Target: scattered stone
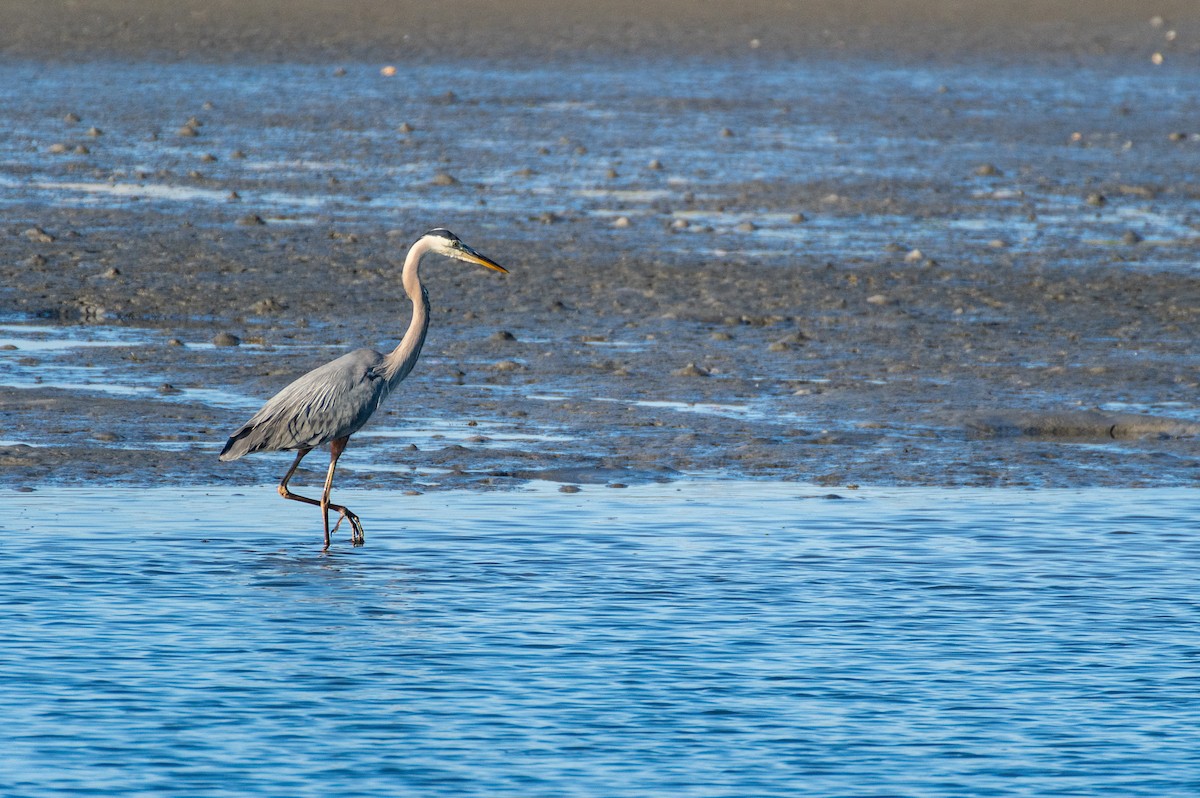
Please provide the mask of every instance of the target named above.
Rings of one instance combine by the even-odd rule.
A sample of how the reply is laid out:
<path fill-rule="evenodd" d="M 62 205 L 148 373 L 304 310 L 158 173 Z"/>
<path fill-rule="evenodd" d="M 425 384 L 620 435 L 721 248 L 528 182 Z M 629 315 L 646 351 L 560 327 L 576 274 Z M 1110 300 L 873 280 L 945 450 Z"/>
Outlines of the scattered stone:
<path fill-rule="evenodd" d="M 734 337 L 730 333 L 722 331 L 712 332 L 710 336 L 711 340 L 724 341 L 731 341 Z"/>
<path fill-rule="evenodd" d="M 1133 230 L 1125 232 L 1121 240 L 1124 245 L 1135 245 L 1140 243 L 1143 241 L 1143 237 Z"/>
<path fill-rule="evenodd" d="M 734 133 L 731 129 L 727 127 L 723 127 L 720 131 L 719 135 L 724 138 L 733 137 Z"/>
<path fill-rule="evenodd" d="M 68 145 L 61 143 L 56 143 L 49 146 L 47 152 L 51 154 L 62 154 L 69 151 Z"/>
<path fill-rule="evenodd" d="M 672 372 L 672 376 L 689 377 L 706 377 L 710 376 L 711 372 L 703 368 L 698 366 L 693 362 L 689 362 L 686 366 Z"/>
<path fill-rule="evenodd" d="M 93 432 L 92 439 L 102 442 L 114 442 L 122 440 L 122 436 L 114 432 L 108 431 L 103 431 L 94 433 Z"/>
<path fill-rule="evenodd" d="M 1168 135 L 1168 139 L 1173 142 L 1177 142 L 1186 141 L 1188 137 L 1187 133 L 1177 132 L 1173 132 Z"/>
<path fill-rule="evenodd" d="M 866 303 L 879 306 L 891 304 L 890 298 L 883 294 L 876 294 L 866 298 Z"/>
<path fill-rule="evenodd" d="M 236 224 L 246 226 L 264 225 L 267 223 L 261 217 L 255 214 L 248 214 L 237 219 Z"/>
<path fill-rule="evenodd" d="M 617 228 L 627 228 L 631 226 L 631 222 L 628 217 L 621 216 L 613 221 L 613 226 Z"/>
<path fill-rule="evenodd" d="M 994 165 L 990 163 L 985 163 L 978 166 L 975 170 L 975 174 L 981 176 L 1001 176 L 1002 172 Z"/>
<path fill-rule="evenodd" d="M 537 217 L 538 221 L 544 224 L 552 224 L 564 221 L 565 217 L 550 211 L 543 212 Z"/>
<path fill-rule="evenodd" d="M 502 360 L 492 365 L 491 370 L 499 372 L 515 372 L 527 370 L 525 366 L 513 360 Z"/>
<path fill-rule="evenodd" d="M 332 75 L 335 77 L 342 77 L 347 74 L 347 70 L 343 67 L 338 67 L 333 70 Z"/>
<path fill-rule="evenodd" d="M 230 191 L 226 198 L 229 201 L 240 201 L 241 197 L 237 191 Z"/>
<path fill-rule="evenodd" d="M 508 331 L 498 331 L 490 336 L 488 340 L 499 342 L 514 342 L 518 340 L 515 335 Z"/>
<path fill-rule="evenodd" d="M 80 122 L 81 118 L 77 114 L 73 113 L 67 113 L 64 117 L 64 121 L 69 124 L 76 124 Z"/>
<path fill-rule="evenodd" d="M 120 276 L 121 274 L 120 270 L 115 267 L 111 267 L 105 271 L 100 276 L 107 279 L 114 279 Z"/>
<path fill-rule="evenodd" d="M 174 347 L 180 347 L 184 346 L 184 342 L 178 338 L 173 338 L 167 339 L 166 345 Z"/>
<path fill-rule="evenodd" d="M 238 149 L 230 153 L 230 158 L 239 160 L 246 158 L 246 154 L 242 150 Z"/>
<path fill-rule="evenodd" d="M 1095 206 L 1102 206 L 1106 204 L 1107 200 L 1105 196 L 1098 192 L 1093 192 L 1088 194 L 1085 200 L 1088 205 Z"/>
<path fill-rule="evenodd" d="M 794 213 L 790 218 L 791 223 L 803 223 L 808 221 L 807 217 L 802 213 Z"/>
<path fill-rule="evenodd" d="M 215 162 L 218 160 L 216 156 L 211 153 L 204 153 L 200 158 L 201 162 L 210 163 Z"/>
<path fill-rule="evenodd" d="M 157 390 L 160 395 L 177 395 L 182 393 L 182 391 L 169 383 L 162 383 Z"/>
<path fill-rule="evenodd" d="M 55 242 L 56 238 L 39 227 L 33 227 L 23 231 L 23 236 L 30 241 L 37 243 L 50 243 Z"/>
<path fill-rule="evenodd" d="M 397 131 L 404 134 L 408 134 L 414 132 L 415 128 L 408 122 L 403 122 L 399 127 Z"/>
<path fill-rule="evenodd" d="M 562 493 L 566 493 L 571 494 L 580 492 L 581 488 L 575 485 L 562 485 L 558 490 Z"/>
<path fill-rule="evenodd" d="M 626 483 L 616 482 L 612 482 L 607 485 L 608 488 L 617 489 L 621 489 L 628 488 L 628 485 Z"/>
<path fill-rule="evenodd" d="M 753 232 L 759 228 L 754 222 L 750 221 L 746 221 L 739 224 L 736 229 L 741 232 Z"/>
<path fill-rule="evenodd" d="M 691 224 L 685 219 L 681 218 L 677 218 L 670 224 L 671 228 L 678 230 L 687 229 Z"/>
<path fill-rule="evenodd" d="M 459 182 L 456 178 L 449 174 L 444 172 L 438 172 L 433 178 L 431 182 L 433 185 L 440 186 L 450 186 L 458 184 Z"/>
<path fill-rule="evenodd" d="M 614 179 L 619 177 L 618 171 L 612 168 L 607 169 L 605 174 L 606 178 L 610 179 Z"/>
<path fill-rule="evenodd" d="M 916 262 L 923 260 L 925 256 L 919 249 L 913 249 L 905 256 L 904 260 L 909 263 Z"/>
<path fill-rule="evenodd" d="M 89 149 L 86 145 L 80 144 L 74 147 L 73 152 L 76 154 L 82 155 L 91 154 Z"/>
<path fill-rule="evenodd" d="M 94 126 L 89 128 L 86 134 L 91 137 L 98 137 L 103 135 L 103 131 L 97 127 Z"/>
<path fill-rule="evenodd" d="M 647 168 L 651 170 L 661 170 L 664 168 L 663 165 L 659 159 L 653 159 L 647 164 Z"/>
<path fill-rule="evenodd" d="M 398 71 L 396 67 L 391 65 L 388 65 L 381 68 L 380 72 L 381 76 L 388 77 L 394 77 Z"/>
<path fill-rule="evenodd" d="M 241 345 L 241 339 L 236 336 L 226 332 L 215 335 L 211 342 L 214 346 L 221 347 L 234 347 Z"/>
<path fill-rule="evenodd" d="M 45 266 L 48 262 L 46 258 L 40 254 L 34 254 L 21 262 L 21 265 L 28 268 L 39 268 Z"/>
<path fill-rule="evenodd" d="M 286 309 L 287 306 L 272 297 L 267 297 L 255 303 L 251 308 L 254 313 L 260 315 L 264 315 L 281 312 Z"/>
<path fill-rule="evenodd" d="M 176 135 L 183 137 L 195 137 L 199 135 L 197 128 L 191 125 L 184 125 L 176 130 Z"/>

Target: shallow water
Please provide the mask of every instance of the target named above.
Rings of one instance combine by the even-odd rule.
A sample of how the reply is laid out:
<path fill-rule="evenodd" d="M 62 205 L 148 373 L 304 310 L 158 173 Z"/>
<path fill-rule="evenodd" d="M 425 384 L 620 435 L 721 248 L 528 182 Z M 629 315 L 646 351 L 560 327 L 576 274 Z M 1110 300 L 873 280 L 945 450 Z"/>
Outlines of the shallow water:
<path fill-rule="evenodd" d="M 0 792 L 6 794 L 413 795 L 1184 795 L 1200 789 L 1200 703 L 1195 688 L 1200 610 L 1195 600 L 1197 494 L 1183 490 L 1038 491 L 887 489 L 843 491 L 840 499 L 806 486 L 702 480 L 565 494 L 546 486 L 515 492 L 450 492 L 410 496 L 375 490 L 340 494 L 365 519 L 367 547 L 320 552 L 315 510 L 281 502 L 271 490 L 92 490 L 53 488 L 4 495 L 9 561 L 0 588 L 6 619 L 0 657 L 0 707 L 8 740 L 0 753 Z"/>

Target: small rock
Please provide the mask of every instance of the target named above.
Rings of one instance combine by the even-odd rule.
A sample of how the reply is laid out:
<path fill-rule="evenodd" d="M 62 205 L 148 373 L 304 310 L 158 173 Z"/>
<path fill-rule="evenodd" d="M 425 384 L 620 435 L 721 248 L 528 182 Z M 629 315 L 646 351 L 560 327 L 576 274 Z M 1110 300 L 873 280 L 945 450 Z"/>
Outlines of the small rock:
<path fill-rule="evenodd" d="M 631 226 L 631 222 L 628 217 L 621 216 L 613 221 L 613 226 L 617 228 L 627 228 Z"/>
<path fill-rule="evenodd" d="M 23 231 L 23 236 L 29 240 L 38 243 L 50 243 L 55 242 L 56 238 L 39 227 L 33 227 Z"/>
<path fill-rule="evenodd" d="M 515 335 L 508 331 L 498 331 L 490 336 L 489 340 L 499 342 L 514 342 L 518 340 Z"/>
<path fill-rule="evenodd" d="M 723 127 L 719 133 L 720 136 L 726 138 L 733 137 L 733 131 L 727 127 Z"/>
<path fill-rule="evenodd" d="M 61 143 L 56 143 L 47 148 L 47 152 L 51 154 L 62 154 L 69 151 L 68 145 Z"/>
<path fill-rule="evenodd" d="M 347 74 L 347 70 L 343 67 L 338 67 L 333 70 L 332 75 L 336 77 L 342 77 Z"/>
<path fill-rule="evenodd" d="M 679 230 L 686 229 L 691 225 L 687 220 L 682 218 L 678 218 L 673 220 L 670 226 L 671 228 Z"/>
<path fill-rule="evenodd" d="M 94 126 L 89 128 L 86 134 L 91 137 L 98 137 L 102 135 L 104 131 Z"/>
<path fill-rule="evenodd" d="M 1123 244 L 1130 245 L 1135 245 L 1140 243 L 1143 241 L 1143 237 L 1133 230 L 1125 232 L 1121 240 Z"/>
<path fill-rule="evenodd" d="M 653 159 L 647 164 L 647 168 L 651 170 L 661 170 L 664 168 L 663 165 L 659 159 Z"/>
<path fill-rule="evenodd" d="M 214 346 L 221 347 L 234 347 L 241 345 L 241 339 L 236 336 L 226 332 L 215 335 L 211 342 Z"/>
<path fill-rule="evenodd" d="M 157 390 L 160 395 L 177 395 L 183 392 L 169 383 L 162 383 Z"/>
<path fill-rule="evenodd" d="M 86 145 L 80 144 L 75 146 L 73 153 L 82 155 L 91 154 L 89 149 Z"/>
<path fill-rule="evenodd" d="M 562 485 L 558 490 L 559 492 L 571 494 L 580 492 L 581 490 L 578 486 L 574 485 Z"/>
<path fill-rule="evenodd" d="M 396 67 L 391 65 L 382 67 L 380 71 L 381 76 L 388 77 L 394 77 L 398 71 Z"/>
<path fill-rule="evenodd" d="M 614 482 L 607 485 L 608 488 L 617 489 L 621 489 L 628 488 L 627 484 L 619 482 Z"/>
<path fill-rule="evenodd" d="M 236 224 L 246 226 L 265 225 L 266 223 L 260 216 L 253 214 L 248 214 L 237 219 Z"/>
<path fill-rule="evenodd" d="M 985 163 L 978 166 L 975 170 L 975 174 L 981 176 L 1001 176 L 1002 174 L 1000 170 L 994 165 L 990 163 Z"/>
<path fill-rule="evenodd" d="M 231 152 L 229 157 L 232 159 L 246 159 L 246 154 L 242 150 L 238 149 Z"/>
<path fill-rule="evenodd" d="M 1105 196 L 1098 192 L 1093 192 L 1088 194 L 1085 201 L 1088 205 L 1097 206 L 1102 206 L 1106 204 L 1107 200 Z"/>
<path fill-rule="evenodd" d="M 904 261 L 912 263 L 923 260 L 925 256 L 919 249 L 914 249 L 905 255 Z"/>
<path fill-rule="evenodd" d="M 107 279 L 114 279 L 122 274 L 117 267 L 111 267 L 101 274 L 101 276 Z"/>
<path fill-rule="evenodd" d="M 415 128 L 408 122 L 404 122 L 399 126 L 398 131 L 401 133 L 406 134 L 414 132 Z"/>
<path fill-rule="evenodd" d="M 206 153 L 201 156 L 200 160 L 203 162 L 208 163 L 216 162 L 218 160 L 216 156 L 210 153 Z"/>
<path fill-rule="evenodd" d="M 516 361 L 510 360 L 503 360 L 494 364 L 491 368 L 493 371 L 502 372 L 514 372 L 526 370 L 526 367 Z"/>
<path fill-rule="evenodd" d="M 433 185 L 440 186 L 449 186 L 458 184 L 459 182 L 456 178 L 449 174 L 444 172 L 438 172 L 433 178 L 431 182 Z"/>
<path fill-rule="evenodd" d="M 753 232 L 759 228 L 754 222 L 750 221 L 746 221 L 739 224 L 736 229 L 741 232 Z"/>
<path fill-rule="evenodd" d="M 790 218 L 791 223 L 802 223 L 807 221 L 807 217 L 802 213 L 794 213 Z"/>
<path fill-rule="evenodd" d="M 710 376 L 710 371 L 698 366 L 693 362 L 689 362 L 686 366 L 672 372 L 672 376 L 691 377 L 706 377 Z"/>
<path fill-rule="evenodd" d="M 232 191 L 226 196 L 227 201 L 239 201 L 241 198 L 240 194 L 236 191 Z"/>
<path fill-rule="evenodd" d="M 251 308 L 254 313 L 261 315 L 282 312 L 287 306 L 272 297 L 267 297 L 255 303 Z"/>
<path fill-rule="evenodd" d="M 606 178 L 610 179 L 614 179 L 620 176 L 614 168 L 608 168 L 605 173 Z"/>
<path fill-rule="evenodd" d="M 64 117 L 64 121 L 69 124 L 76 124 L 80 122 L 81 118 L 77 114 L 73 113 L 67 113 Z"/>
<path fill-rule="evenodd" d="M 27 268 L 39 268 L 45 266 L 48 262 L 46 258 L 40 254 L 34 254 L 21 262 L 21 265 Z"/>
<path fill-rule="evenodd" d="M 1186 133 L 1178 132 L 1173 132 L 1168 135 L 1168 139 L 1173 142 L 1186 141 L 1188 137 Z"/>
<path fill-rule="evenodd" d="M 121 436 L 114 432 L 108 431 L 103 431 L 94 433 L 93 432 L 92 439 L 103 442 L 114 442 L 122 440 Z"/>
<path fill-rule="evenodd" d="M 866 302 L 870 304 L 880 306 L 890 304 L 891 300 L 885 294 L 876 294 L 867 298 Z"/>
<path fill-rule="evenodd" d="M 166 345 L 174 347 L 180 347 L 184 346 L 183 341 L 177 338 L 171 338 L 167 340 Z"/>
<path fill-rule="evenodd" d="M 194 127 L 190 125 L 184 125 L 176 130 L 176 135 L 183 137 L 194 137 L 198 136 L 198 130 Z"/>

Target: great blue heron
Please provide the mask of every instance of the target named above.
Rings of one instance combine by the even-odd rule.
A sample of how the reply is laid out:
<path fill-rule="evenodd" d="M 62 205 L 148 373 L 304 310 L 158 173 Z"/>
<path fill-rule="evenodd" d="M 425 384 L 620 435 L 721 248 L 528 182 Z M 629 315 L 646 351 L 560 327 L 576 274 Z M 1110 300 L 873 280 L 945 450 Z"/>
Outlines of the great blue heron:
<path fill-rule="evenodd" d="M 419 279 L 419 268 L 425 255 L 436 254 L 508 273 L 501 265 L 471 249 L 449 230 L 438 228 L 425 233 L 409 250 L 401 274 L 402 285 L 414 308 L 408 330 L 394 350 L 386 355 L 366 348 L 355 350 L 301 376 L 266 402 L 260 410 L 228 439 L 219 458 L 227 462 L 258 451 L 296 450 L 298 454 L 277 488 L 282 497 L 322 507 L 326 550 L 330 544 L 329 509 L 340 513 L 334 532 L 346 518 L 352 526 L 352 543 L 359 546 L 365 539 L 360 519 L 346 507 L 329 502 L 336 465 L 351 436 L 366 423 L 382 402 L 412 370 L 419 356 L 428 329 L 430 305 L 428 295 Z M 290 492 L 287 485 L 304 457 L 316 447 L 330 444 L 330 462 L 320 501 Z"/>

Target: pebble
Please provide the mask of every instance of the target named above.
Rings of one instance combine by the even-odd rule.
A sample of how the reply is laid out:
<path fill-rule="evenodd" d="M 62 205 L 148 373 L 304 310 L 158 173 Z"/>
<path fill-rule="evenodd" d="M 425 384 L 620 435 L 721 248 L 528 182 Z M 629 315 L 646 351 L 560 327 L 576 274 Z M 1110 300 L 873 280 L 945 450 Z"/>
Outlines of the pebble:
<path fill-rule="evenodd" d="M 263 225 L 267 223 L 259 216 L 254 214 L 248 214 L 237 219 L 236 224 L 246 226 Z"/>
<path fill-rule="evenodd" d="M 647 164 L 647 168 L 651 170 L 661 170 L 664 168 L 663 165 L 659 159 L 653 159 Z"/>
<path fill-rule="evenodd" d="M 513 360 L 503 360 L 494 364 L 491 368 L 493 371 L 504 372 L 513 372 L 526 370 L 525 366 Z"/>
<path fill-rule="evenodd" d="M 107 431 L 93 433 L 92 438 L 98 441 L 105 442 L 114 442 L 122 440 L 121 436 L 114 432 Z"/>
<path fill-rule="evenodd" d="M 802 223 L 808 221 L 807 217 L 802 213 L 794 213 L 790 218 L 791 223 Z"/>
<path fill-rule="evenodd" d="M 115 267 L 111 267 L 101 274 L 101 276 L 107 279 L 113 279 L 120 276 L 121 274 L 120 270 Z"/>
<path fill-rule="evenodd" d="M 1140 243 L 1143 241 L 1143 237 L 1133 230 L 1125 232 L 1121 240 L 1124 245 L 1135 245 Z"/>
<path fill-rule="evenodd" d="M 1001 176 L 1002 174 L 1000 170 L 994 165 L 990 163 L 984 163 L 977 167 L 974 174 L 981 176 Z"/>
<path fill-rule="evenodd" d="M 1102 194 L 1098 192 L 1093 192 L 1088 194 L 1085 201 L 1088 205 L 1097 206 L 1103 206 L 1107 201 L 1106 197 Z"/>
<path fill-rule="evenodd" d="M 398 127 L 398 132 L 406 134 L 414 132 L 415 128 L 408 122 L 404 122 Z"/>
<path fill-rule="evenodd" d="M 607 179 L 614 179 L 619 177 L 618 171 L 612 168 L 607 169 L 605 174 Z"/>
<path fill-rule="evenodd" d="M 29 240 L 38 243 L 51 243 L 56 240 L 54 236 L 48 233 L 39 227 L 33 227 L 23 231 L 23 236 Z"/>
<path fill-rule="evenodd" d="M 618 482 L 614 482 L 607 485 L 608 488 L 617 489 L 621 489 L 628 488 L 628 485 L 625 483 Z"/>
<path fill-rule="evenodd" d="M 87 135 L 91 137 L 98 137 L 103 135 L 103 131 L 97 127 L 93 126 L 88 129 Z"/>
<path fill-rule="evenodd" d="M 281 312 L 286 309 L 287 306 L 272 297 L 267 297 L 255 303 L 252 307 L 252 311 L 257 314 L 262 315 Z"/>
<path fill-rule="evenodd" d="M 396 67 L 391 65 L 381 67 L 380 74 L 385 77 L 394 77 L 398 71 Z"/>
<path fill-rule="evenodd" d="M 458 184 L 459 182 L 456 178 L 449 174 L 444 172 L 439 172 L 432 179 L 432 184 L 438 186 L 449 186 Z"/>
<path fill-rule="evenodd" d="M 241 339 L 236 336 L 226 332 L 215 335 L 211 342 L 214 346 L 221 347 L 232 347 L 241 345 Z"/>
<path fill-rule="evenodd" d="M 64 121 L 69 124 L 75 124 L 80 122 L 81 118 L 77 114 L 73 113 L 67 113 L 64 117 Z"/>
<path fill-rule="evenodd" d="M 197 128 L 190 125 L 184 125 L 176 130 L 176 135 L 183 137 L 194 137 L 198 136 Z"/>
<path fill-rule="evenodd" d="M 74 146 L 73 153 L 78 154 L 85 155 L 90 153 L 89 148 L 82 144 Z"/>
<path fill-rule="evenodd" d="M 876 294 L 867 298 L 866 302 L 870 304 L 880 306 L 890 304 L 890 298 L 883 294 Z"/>
<path fill-rule="evenodd" d="M 914 249 L 905 255 L 904 261 L 912 263 L 923 260 L 925 256 L 919 249 Z"/>
<path fill-rule="evenodd" d="M 333 70 L 332 75 L 336 77 L 342 77 L 347 74 L 347 70 L 343 67 L 338 67 Z"/>
<path fill-rule="evenodd" d="M 184 342 L 180 339 L 174 337 L 167 340 L 166 345 L 174 347 L 180 347 L 184 346 Z"/>
<path fill-rule="evenodd" d="M 232 159 L 246 159 L 246 154 L 241 150 L 239 149 L 232 152 L 229 157 Z"/>
<path fill-rule="evenodd" d="M 581 490 L 578 486 L 574 485 L 563 485 L 557 490 L 562 493 L 567 493 L 571 494 L 580 492 Z"/>
<path fill-rule="evenodd" d="M 1173 142 L 1185 141 L 1188 137 L 1186 133 L 1178 132 L 1173 132 L 1168 135 L 1168 139 Z"/>
<path fill-rule="evenodd" d="M 490 336 L 489 340 L 500 342 L 514 342 L 518 340 L 515 335 L 508 331 L 497 331 Z"/>
<path fill-rule="evenodd" d="M 753 232 L 758 229 L 757 225 L 751 221 L 747 221 L 737 225 L 737 230 L 741 232 Z"/>
<path fill-rule="evenodd" d="M 613 221 L 613 226 L 617 228 L 627 228 L 631 226 L 631 222 L 628 217 L 621 216 Z"/>
<path fill-rule="evenodd" d="M 710 371 L 698 366 L 693 362 L 689 362 L 686 366 L 672 372 L 672 376 L 693 377 L 706 377 L 710 376 Z"/>
<path fill-rule="evenodd" d="M 726 138 L 733 137 L 734 133 L 731 129 L 727 127 L 723 127 L 720 131 L 720 136 Z"/>
<path fill-rule="evenodd" d="M 169 383 L 162 383 L 157 390 L 160 395 L 177 395 L 182 393 L 182 391 Z"/>
<path fill-rule="evenodd" d="M 216 162 L 218 160 L 216 156 L 211 153 L 206 153 L 201 156 L 200 160 L 203 162 L 208 163 Z"/>
<path fill-rule="evenodd" d="M 49 146 L 47 152 L 54 154 L 62 154 L 68 152 L 69 146 L 63 143 L 56 143 Z"/>

